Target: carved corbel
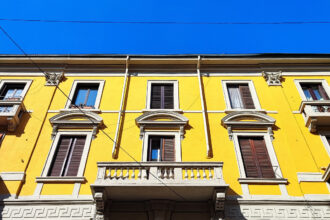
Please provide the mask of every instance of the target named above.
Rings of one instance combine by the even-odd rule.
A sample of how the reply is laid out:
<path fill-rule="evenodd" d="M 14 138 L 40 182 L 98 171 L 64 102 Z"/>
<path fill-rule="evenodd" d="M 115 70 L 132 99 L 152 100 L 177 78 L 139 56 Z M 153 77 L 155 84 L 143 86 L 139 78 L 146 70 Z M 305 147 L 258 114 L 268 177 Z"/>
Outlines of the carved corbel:
<path fill-rule="evenodd" d="M 230 141 L 231 140 L 233 140 L 233 136 L 232 127 L 231 126 L 227 126 L 227 129 Z"/>
<path fill-rule="evenodd" d="M 57 73 L 50 73 L 46 72 L 45 75 L 46 81 L 46 85 L 49 86 L 56 86 L 60 83 L 63 78 L 64 74 L 63 72 Z"/>
<path fill-rule="evenodd" d="M 140 139 L 142 140 L 144 136 L 144 125 L 140 125 Z"/>
<path fill-rule="evenodd" d="M 105 219 L 104 215 L 105 203 L 106 197 L 103 191 L 97 191 L 99 192 L 95 192 L 94 196 L 96 212 L 95 213 L 95 220 L 103 220 Z"/>
<path fill-rule="evenodd" d="M 184 126 L 180 126 L 180 137 L 182 141 L 184 138 Z"/>
<path fill-rule="evenodd" d="M 58 130 L 58 125 L 53 125 L 52 134 L 51 133 L 51 138 L 54 139 Z"/>
<path fill-rule="evenodd" d="M 265 79 L 266 80 L 268 85 L 271 86 L 281 86 L 282 75 L 282 71 L 274 72 L 267 72 L 263 71 L 262 74 Z"/>
<path fill-rule="evenodd" d="M 99 126 L 93 126 L 92 135 L 92 139 L 95 139 L 97 133 L 98 127 Z"/>
<path fill-rule="evenodd" d="M 216 190 L 215 189 L 213 198 L 214 204 L 214 220 L 220 220 L 224 219 L 224 214 L 225 196 L 226 194 L 224 190 Z"/>
<path fill-rule="evenodd" d="M 268 133 L 270 136 L 271 140 L 274 140 L 274 135 L 272 127 L 268 127 L 267 129 Z"/>

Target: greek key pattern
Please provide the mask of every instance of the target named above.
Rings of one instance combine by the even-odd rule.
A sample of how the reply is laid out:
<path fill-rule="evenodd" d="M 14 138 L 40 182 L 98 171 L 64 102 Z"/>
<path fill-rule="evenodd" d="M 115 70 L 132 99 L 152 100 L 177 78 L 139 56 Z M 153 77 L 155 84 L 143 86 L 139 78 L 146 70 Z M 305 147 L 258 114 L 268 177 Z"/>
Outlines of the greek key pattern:
<path fill-rule="evenodd" d="M 2 211 L 0 210 L 1 215 L 2 219 L 60 219 L 89 219 L 93 217 L 94 209 L 93 205 L 46 205 L 44 206 L 5 206 Z"/>
<path fill-rule="evenodd" d="M 226 219 L 230 220 L 251 219 L 330 219 L 330 206 L 315 206 L 311 207 L 307 206 L 265 206 L 262 207 L 258 206 L 246 206 L 227 206 L 225 211 L 226 213 Z"/>

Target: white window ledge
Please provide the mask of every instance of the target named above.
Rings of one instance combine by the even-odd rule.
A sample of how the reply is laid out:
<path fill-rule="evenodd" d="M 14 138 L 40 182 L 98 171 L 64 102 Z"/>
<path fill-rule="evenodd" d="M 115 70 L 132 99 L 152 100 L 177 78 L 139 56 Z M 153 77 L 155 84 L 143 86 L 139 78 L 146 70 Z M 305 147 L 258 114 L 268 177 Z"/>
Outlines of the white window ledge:
<path fill-rule="evenodd" d="M 25 172 L 1 172 L 0 175 L 0 179 L 4 181 L 23 181 L 25 178 Z"/>
<path fill-rule="evenodd" d="M 100 113 L 101 113 L 101 110 L 99 109 L 90 109 L 80 108 L 81 109 L 76 108 L 67 108 L 65 109 L 61 109 L 60 112 L 69 112 L 76 111 L 80 111 L 80 109 L 83 111 L 89 112 Z"/>
<path fill-rule="evenodd" d="M 164 112 L 165 111 L 172 112 L 176 112 L 181 113 L 184 111 L 181 109 L 142 109 L 143 114 L 145 112 L 155 112 L 160 111 Z"/>
<path fill-rule="evenodd" d="M 330 164 L 329 164 L 326 170 L 325 171 L 325 172 L 322 176 L 322 180 L 326 182 L 327 181 L 330 179 Z"/>
<path fill-rule="evenodd" d="M 240 112 L 256 112 L 267 113 L 267 111 L 263 109 L 225 109 L 224 111 L 225 113 Z"/>
<path fill-rule="evenodd" d="M 53 183 L 68 182 L 81 183 L 86 181 L 85 177 L 68 176 L 62 177 L 57 177 L 51 176 L 53 177 L 36 177 L 36 182 L 39 183 Z"/>
<path fill-rule="evenodd" d="M 239 183 L 244 184 L 287 184 L 288 182 L 288 180 L 284 178 L 238 178 Z"/>
<path fill-rule="evenodd" d="M 312 172 L 299 172 L 297 173 L 298 181 L 299 182 L 320 182 L 324 181 L 322 179 L 322 173 Z"/>

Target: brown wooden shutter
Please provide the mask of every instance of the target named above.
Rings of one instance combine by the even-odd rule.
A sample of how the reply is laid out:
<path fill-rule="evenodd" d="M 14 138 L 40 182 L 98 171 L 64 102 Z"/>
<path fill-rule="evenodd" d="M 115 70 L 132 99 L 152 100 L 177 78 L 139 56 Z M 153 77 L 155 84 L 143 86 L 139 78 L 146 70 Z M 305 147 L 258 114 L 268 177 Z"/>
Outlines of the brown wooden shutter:
<path fill-rule="evenodd" d="M 261 176 L 264 178 L 275 178 L 275 176 L 271 162 L 269 156 L 264 139 L 262 138 L 255 138 L 252 140 L 252 145 L 255 150 L 256 156 L 261 173 Z"/>
<path fill-rule="evenodd" d="M 65 176 L 77 176 L 78 171 L 82 155 L 85 144 L 85 137 L 76 137 L 73 143 L 70 157 L 68 159 L 67 172 L 66 170 Z"/>
<path fill-rule="evenodd" d="M 166 109 L 173 109 L 174 107 L 173 89 L 173 85 L 171 84 L 165 84 L 167 85 L 163 85 L 164 91 L 164 100 L 163 98 L 164 102 L 163 108 Z"/>
<path fill-rule="evenodd" d="M 267 178 L 275 178 L 275 176 L 271 162 L 268 153 L 264 139 L 261 137 L 239 137 L 239 143 L 240 147 L 246 174 L 246 177 Z"/>
<path fill-rule="evenodd" d="M 251 147 L 250 143 L 250 139 L 248 138 L 239 137 L 239 143 L 244 166 L 245 169 L 246 177 L 260 177 L 261 172 L 257 165 L 256 159 Z"/>
<path fill-rule="evenodd" d="M 151 90 L 151 97 L 150 108 L 153 109 L 160 109 L 161 107 L 161 85 L 160 85 L 154 84 L 156 85 L 152 85 Z"/>
<path fill-rule="evenodd" d="M 329 100 L 329 98 L 325 90 L 321 84 L 318 85 L 318 89 L 320 93 L 320 94 L 324 100 Z"/>
<path fill-rule="evenodd" d="M 163 137 L 162 140 L 163 142 L 162 147 L 163 145 L 162 153 L 162 157 L 163 161 L 175 161 L 175 138 L 173 137 Z"/>
<path fill-rule="evenodd" d="M 71 144 L 72 140 L 72 138 L 70 137 L 61 137 L 58 145 L 57 148 L 56 152 L 54 156 L 52 165 L 49 171 L 48 176 L 60 176 L 62 175 L 63 167 L 65 161 L 68 155 L 69 148 Z"/>
<path fill-rule="evenodd" d="M 255 108 L 254 104 L 249 87 L 248 85 L 239 85 L 239 88 L 242 99 L 243 104 L 245 109 L 253 109 Z"/>

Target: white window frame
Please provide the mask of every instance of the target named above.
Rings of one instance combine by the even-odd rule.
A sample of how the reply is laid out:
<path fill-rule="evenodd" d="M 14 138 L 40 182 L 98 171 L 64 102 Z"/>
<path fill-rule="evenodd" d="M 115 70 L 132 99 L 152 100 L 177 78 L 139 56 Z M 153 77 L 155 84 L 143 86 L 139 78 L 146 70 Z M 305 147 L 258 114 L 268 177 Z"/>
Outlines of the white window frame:
<path fill-rule="evenodd" d="M 25 86 L 21 94 L 22 98 L 22 102 L 23 101 L 25 97 L 27 92 L 31 85 L 33 80 L 24 80 L 16 79 L 18 80 L 14 79 L 16 80 L 9 79 L 11 80 L 7 79 L 4 79 L 0 81 L 0 91 L 2 90 L 4 85 L 7 83 L 12 84 L 16 84 L 25 83 Z"/>
<path fill-rule="evenodd" d="M 86 136 L 85 144 L 82 155 L 79 167 L 77 174 L 78 175 L 73 177 L 70 179 L 75 179 L 75 178 L 79 179 L 79 177 L 83 177 L 84 172 L 90 147 L 92 138 L 92 131 L 58 131 L 53 141 L 43 169 L 41 177 L 45 178 L 56 179 L 65 179 L 68 177 L 64 176 L 47 176 L 48 173 L 52 163 L 54 159 L 55 153 L 58 146 L 59 142 L 61 136 Z"/>
<path fill-rule="evenodd" d="M 330 146 L 327 140 L 326 136 L 330 136 L 330 131 L 323 131 L 319 132 L 321 140 L 330 158 Z"/>
<path fill-rule="evenodd" d="M 282 179 L 283 177 L 273 146 L 271 138 L 269 134 L 268 133 L 260 132 L 253 132 L 255 133 L 247 132 L 234 132 L 233 135 L 233 139 L 237 160 L 239 169 L 240 177 L 241 178 L 248 178 L 245 173 L 244 164 L 240 148 L 239 143 L 238 137 L 262 137 L 264 138 L 267 150 L 272 166 L 275 175 L 275 179 L 279 179 L 278 178 Z M 265 178 L 260 178 L 261 180 Z"/>
<path fill-rule="evenodd" d="M 226 111 L 254 111 L 259 110 L 257 111 L 262 111 L 257 94 L 255 89 L 254 84 L 252 80 L 222 80 L 222 86 L 225 100 L 226 106 Z M 230 84 L 248 84 L 251 95 L 255 108 L 253 109 L 234 109 L 231 107 L 230 98 L 228 93 L 228 89 L 227 85 Z"/>
<path fill-rule="evenodd" d="M 65 108 L 67 110 L 71 110 L 70 106 L 76 91 L 77 85 L 80 84 L 99 84 L 99 86 L 95 102 L 94 107 L 96 109 L 83 109 L 81 110 L 98 111 L 99 109 L 100 103 L 102 95 L 105 82 L 105 80 L 74 80 L 73 84 L 72 85 L 71 90 L 69 94 L 69 98 L 66 103 Z"/>
<path fill-rule="evenodd" d="M 150 111 L 169 110 L 180 111 L 179 106 L 179 96 L 178 85 L 178 81 L 176 80 L 148 80 L 147 85 L 147 89 L 146 106 L 146 110 Z M 153 84 L 173 84 L 173 98 L 174 102 L 173 109 L 151 109 L 151 88 Z"/>
<path fill-rule="evenodd" d="M 178 132 L 172 131 L 174 132 L 168 131 L 145 131 L 143 138 L 142 160 L 144 162 L 151 162 L 153 161 L 148 161 L 148 154 L 149 140 L 149 136 L 174 136 L 175 138 L 175 162 L 180 162 L 182 161 L 181 154 L 181 142 L 180 133 Z"/>
<path fill-rule="evenodd" d="M 305 95 L 301 86 L 301 83 L 313 83 L 318 84 L 316 83 L 321 83 L 328 96 L 330 97 L 330 89 L 326 80 L 324 79 L 295 79 L 294 82 L 299 93 L 302 99 L 302 101 L 308 101 Z"/>

